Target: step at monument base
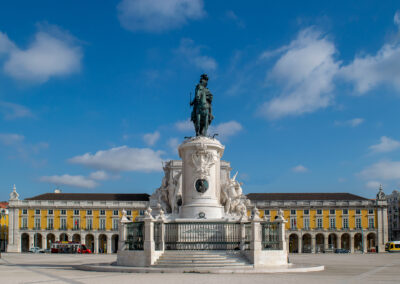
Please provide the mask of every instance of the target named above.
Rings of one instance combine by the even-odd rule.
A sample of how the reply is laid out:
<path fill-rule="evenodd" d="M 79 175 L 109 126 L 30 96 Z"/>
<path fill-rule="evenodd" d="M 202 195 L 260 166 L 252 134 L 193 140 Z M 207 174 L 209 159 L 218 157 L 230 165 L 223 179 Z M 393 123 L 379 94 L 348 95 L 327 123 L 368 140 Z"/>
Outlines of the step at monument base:
<path fill-rule="evenodd" d="M 154 267 L 221 267 L 244 267 L 252 267 L 252 265 L 244 258 L 238 254 L 232 254 L 225 251 L 165 251 L 164 253 L 157 261 L 154 265 Z"/>

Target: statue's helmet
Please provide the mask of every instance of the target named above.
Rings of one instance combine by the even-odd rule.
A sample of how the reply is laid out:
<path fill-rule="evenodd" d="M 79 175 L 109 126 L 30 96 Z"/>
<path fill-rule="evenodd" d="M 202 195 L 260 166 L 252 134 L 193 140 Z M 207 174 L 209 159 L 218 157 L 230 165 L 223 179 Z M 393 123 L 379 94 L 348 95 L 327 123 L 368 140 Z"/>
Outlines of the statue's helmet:
<path fill-rule="evenodd" d="M 208 81 L 208 75 L 204 73 L 204 75 L 203 73 L 200 77 L 200 81 L 203 80 Z"/>

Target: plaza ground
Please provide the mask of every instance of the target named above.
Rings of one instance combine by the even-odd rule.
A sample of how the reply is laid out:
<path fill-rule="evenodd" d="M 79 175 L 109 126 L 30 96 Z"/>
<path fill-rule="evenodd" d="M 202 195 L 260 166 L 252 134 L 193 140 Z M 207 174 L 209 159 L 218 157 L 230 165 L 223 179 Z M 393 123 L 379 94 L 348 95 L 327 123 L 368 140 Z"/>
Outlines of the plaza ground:
<path fill-rule="evenodd" d="M 321 272 L 279 274 L 194 274 L 190 273 L 178 274 L 143 274 L 121 273 L 87 272 L 73 269 L 72 265 L 91 263 L 99 263 L 112 262 L 116 260 L 116 255 L 68 255 L 34 254 L 19 254 L 3 253 L 0 262 L 0 283 L 97 283 L 112 283 L 116 284 L 127 283 L 150 283 L 154 284 L 185 283 L 195 284 L 200 283 L 212 283 L 225 284 L 244 283 L 248 284 L 263 283 L 379 283 L 400 283 L 400 254 L 353 254 L 349 255 L 327 254 L 312 254 L 290 255 L 290 262 L 325 265 L 325 270 Z"/>

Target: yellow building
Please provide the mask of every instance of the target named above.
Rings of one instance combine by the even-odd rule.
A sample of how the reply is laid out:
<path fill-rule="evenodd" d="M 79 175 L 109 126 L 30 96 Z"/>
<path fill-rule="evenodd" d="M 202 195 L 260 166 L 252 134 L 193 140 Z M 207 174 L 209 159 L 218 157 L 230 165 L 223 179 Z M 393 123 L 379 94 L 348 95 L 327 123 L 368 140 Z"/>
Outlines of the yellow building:
<path fill-rule="evenodd" d="M 2 229 L 7 231 L 7 223 L 9 227 L 7 252 L 25 252 L 34 247 L 48 249 L 54 241 L 71 241 L 84 243 L 95 253 L 112 253 L 118 251 L 118 226 L 122 211 L 126 209 L 128 217 L 134 219 L 138 216 L 144 214 L 144 210 L 149 206 L 149 194 L 139 194 L 61 193 L 58 189 L 53 193 L 48 193 L 21 200 L 14 187 L 9 199 L 8 214 L 9 218 L 3 218 Z M 290 253 L 327 252 L 340 248 L 346 249 L 352 252 L 359 251 L 384 251 L 384 246 L 388 238 L 387 207 L 386 198 L 381 188 L 375 200 L 368 199 L 348 193 L 253 193 L 246 195 L 258 209 L 262 218 L 274 220 L 281 208 L 286 220 L 286 242 Z"/>
<path fill-rule="evenodd" d="M 287 221 L 286 226 L 286 240 L 289 253 L 312 253 L 333 251 L 337 249 L 345 249 L 351 252 L 360 251 L 367 252 L 384 251 L 384 246 L 388 239 L 387 202 L 381 188 L 375 200 L 368 199 L 348 193 L 255 193 L 246 195 L 260 211 L 260 217 L 273 220 L 277 215 L 279 209 L 284 210 L 284 217 Z"/>
<path fill-rule="evenodd" d="M 8 208 L 7 210 L 8 203 L 6 202 L 0 202 L 0 252 L 3 251 L 5 251 L 7 246 L 8 232 Z"/>
<path fill-rule="evenodd" d="M 14 194 L 9 201 L 9 227 L 8 252 L 27 252 L 30 248 L 35 247 L 50 249 L 52 243 L 59 241 L 70 241 L 83 243 L 95 253 L 112 253 L 118 251 L 118 226 L 122 210 L 126 210 L 128 217 L 134 219 L 139 215 L 143 214 L 145 209 L 148 205 L 149 194 L 135 194 L 63 193 L 57 190 L 53 193 L 47 193 L 20 201 L 14 188 Z"/>

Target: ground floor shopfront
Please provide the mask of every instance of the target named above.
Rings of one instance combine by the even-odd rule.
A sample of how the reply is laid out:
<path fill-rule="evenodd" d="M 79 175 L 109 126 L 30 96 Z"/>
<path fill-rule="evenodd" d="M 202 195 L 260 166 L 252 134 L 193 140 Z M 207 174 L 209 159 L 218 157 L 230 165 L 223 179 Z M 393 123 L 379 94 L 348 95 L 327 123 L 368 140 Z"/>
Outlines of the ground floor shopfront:
<path fill-rule="evenodd" d="M 21 233 L 19 240 L 20 242 L 19 246 L 21 252 L 28 252 L 30 248 L 37 247 L 45 249 L 51 249 L 51 244 L 57 241 L 70 241 L 85 244 L 92 252 L 97 253 L 116 253 L 118 249 L 118 243 L 119 237 L 117 232 L 70 232 L 66 231 L 64 232 L 60 232 L 32 231 L 27 231 Z"/>
<path fill-rule="evenodd" d="M 357 252 L 377 252 L 377 235 L 376 231 L 345 231 L 341 232 L 339 231 L 335 232 L 329 231 L 295 231 L 291 230 L 286 233 L 287 250 L 291 253 L 317 253 L 330 252 L 336 249 L 346 249 L 352 253 Z"/>

